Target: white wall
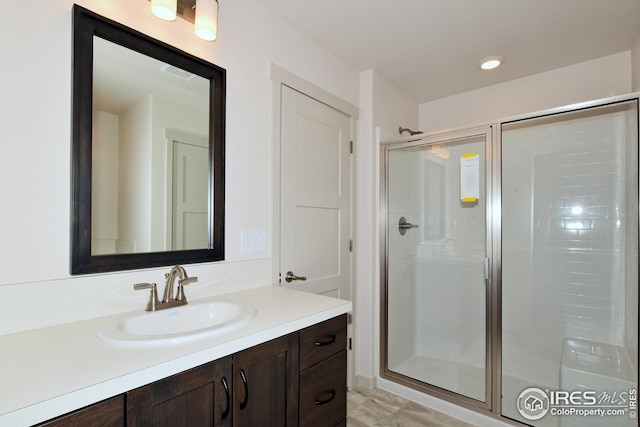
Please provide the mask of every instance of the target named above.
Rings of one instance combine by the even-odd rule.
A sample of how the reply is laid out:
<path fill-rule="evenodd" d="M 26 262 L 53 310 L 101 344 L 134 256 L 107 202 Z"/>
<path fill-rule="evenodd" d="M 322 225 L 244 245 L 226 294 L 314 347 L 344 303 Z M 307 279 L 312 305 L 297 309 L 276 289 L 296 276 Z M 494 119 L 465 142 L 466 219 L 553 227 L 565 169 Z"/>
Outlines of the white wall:
<path fill-rule="evenodd" d="M 399 136 L 398 127 L 408 127 L 417 131 L 418 123 L 418 117 L 417 102 L 410 95 L 405 93 L 379 73 L 374 72 L 373 87 L 373 108 L 374 126 L 382 129 L 386 132 Z"/>
<path fill-rule="evenodd" d="M 136 102 L 120 114 L 120 119 L 118 173 L 118 242 L 128 242 L 131 251 L 150 252 L 151 232 L 149 225 L 149 219 L 151 215 L 151 207 L 150 203 L 152 163 L 149 159 L 152 155 L 152 131 L 153 95 L 148 94 Z"/>
<path fill-rule="evenodd" d="M 94 115 L 94 119 L 92 131 L 94 160 L 92 167 L 92 194 L 99 195 L 92 198 L 92 223 L 94 227 L 92 238 L 92 252 L 97 254 L 114 252 L 117 235 L 117 211 L 118 207 L 117 196 L 117 187 L 112 184 L 117 181 L 118 166 L 119 119 L 117 115 L 96 111 Z"/>
<path fill-rule="evenodd" d="M 24 3 L 20 13 L 0 27 L 0 39 L 6 64 L 0 86 L 4 138 L 0 150 L 0 180 L 2 187 L 2 208 L 0 212 L 0 257 L 4 266 L 0 284 L 0 334 L 56 323 L 142 308 L 147 295 L 132 293 L 131 284 L 140 281 L 161 281 L 166 268 L 77 277 L 69 275 L 70 227 L 70 150 L 72 43 L 72 0 L 50 0 Z M 240 231 L 244 229 L 270 229 L 272 211 L 270 150 L 270 83 L 268 77 L 268 63 L 273 62 L 356 106 L 359 99 L 359 73 L 294 30 L 255 0 L 221 1 L 219 20 L 219 40 L 213 43 L 201 41 L 193 35 L 193 25 L 180 19 L 169 24 L 152 17 L 147 0 L 76 0 L 78 4 L 227 69 L 226 262 L 187 266 L 187 272 L 200 278 L 199 283 L 190 288 L 191 298 L 271 284 L 271 253 L 240 254 Z"/>
<path fill-rule="evenodd" d="M 355 326 L 356 372 L 358 381 L 361 385 L 368 386 L 374 385 L 379 371 L 379 316 L 380 296 L 378 211 L 379 207 L 379 142 L 381 133 L 387 137 L 397 133 L 398 126 L 416 128 L 418 123 L 417 102 L 399 89 L 383 76 L 373 70 L 368 70 L 360 74 L 360 116 L 358 128 L 357 160 L 356 241 L 356 286 L 354 312 Z"/>
<path fill-rule="evenodd" d="M 636 92 L 640 91 L 640 32 L 639 32 L 634 45 L 631 50 L 632 76 L 632 91 Z"/>
<path fill-rule="evenodd" d="M 453 128 L 466 127 L 495 120 L 571 104 L 599 99 L 632 92 L 631 79 L 631 53 L 627 51 L 621 53 L 511 81 L 421 104 L 419 108 L 419 121 L 421 130 L 429 132 Z"/>

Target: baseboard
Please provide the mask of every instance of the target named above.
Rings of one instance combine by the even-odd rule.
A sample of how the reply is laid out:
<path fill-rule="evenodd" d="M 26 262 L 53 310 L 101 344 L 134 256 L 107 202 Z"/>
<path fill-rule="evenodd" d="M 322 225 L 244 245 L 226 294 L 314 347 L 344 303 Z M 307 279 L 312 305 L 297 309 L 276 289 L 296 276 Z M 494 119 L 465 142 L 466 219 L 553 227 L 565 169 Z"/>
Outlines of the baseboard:
<path fill-rule="evenodd" d="M 356 375 L 355 382 L 355 386 L 358 387 L 368 389 L 372 389 L 376 387 L 376 378 L 374 377 L 368 377 L 360 375 Z"/>

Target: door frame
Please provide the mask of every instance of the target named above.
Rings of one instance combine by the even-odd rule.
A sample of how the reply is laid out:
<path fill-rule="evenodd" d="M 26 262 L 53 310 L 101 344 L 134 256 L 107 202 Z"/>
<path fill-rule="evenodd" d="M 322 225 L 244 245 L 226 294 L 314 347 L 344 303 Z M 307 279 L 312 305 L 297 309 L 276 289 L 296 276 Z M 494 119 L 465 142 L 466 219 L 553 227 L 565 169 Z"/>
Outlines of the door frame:
<path fill-rule="evenodd" d="M 353 153 L 351 157 L 351 206 L 350 231 L 353 244 L 350 262 L 350 270 L 349 285 L 351 302 L 355 301 L 355 258 L 357 254 L 357 246 L 355 232 L 355 220 L 357 216 L 356 201 L 356 170 L 357 142 L 356 133 L 359 111 L 357 107 L 274 63 L 269 63 L 269 76 L 271 83 L 271 125 L 272 161 L 272 234 L 271 238 L 272 258 L 272 286 L 280 286 L 280 235 L 281 201 L 281 133 L 282 87 L 286 86 L 343 113 L 350 118 L 350 137 L 353 142 Z M 349 351 L 348 356 L 348 386 L 355 384 L 354 351 Z M 353 331 L 352 316 L 349 315 L 348 327 L 349 350 L 356 348 L 352 343 Z"/>

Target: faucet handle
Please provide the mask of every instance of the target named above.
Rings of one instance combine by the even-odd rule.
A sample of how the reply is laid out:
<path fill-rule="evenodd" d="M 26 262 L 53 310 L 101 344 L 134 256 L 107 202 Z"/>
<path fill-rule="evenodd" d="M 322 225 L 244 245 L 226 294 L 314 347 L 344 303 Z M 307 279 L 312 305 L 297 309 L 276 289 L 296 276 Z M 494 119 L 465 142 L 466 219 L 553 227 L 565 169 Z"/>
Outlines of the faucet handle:
<path fill-rule="evenodd" d="M 137 283 L 133 285 L 134 290 L 150 289 L 150 297 L 145 309 L 147 311 L 155 311 L 157 306 L 159 302 L 157 294 L 157 287 L 155 283 Z"/>
<path fill-rule="evenodd" d="M 197 282 L 198 278 L 196 277 L 184 277 L 186 278 L 179 279 L 178 282 L 178 286 L 176 300 L 185 302 L 183 303 L 187 305 L 186 295 L 185 297 L 184 290 L 184 285 L 188 285 L 190 283 Z"/>
<path fill-rule="evenodd" d="M 179 285 L 186 285 L 190 283 L 193 283 L 198 281 L 198 277 L 185 277 L 181 279 L 179 279 Z"/>
<path fill-rule="evenodd" d="M 137 283 L 133 285 L 134 290 L 151 289 L 157 288 L 155 283 Z"/>

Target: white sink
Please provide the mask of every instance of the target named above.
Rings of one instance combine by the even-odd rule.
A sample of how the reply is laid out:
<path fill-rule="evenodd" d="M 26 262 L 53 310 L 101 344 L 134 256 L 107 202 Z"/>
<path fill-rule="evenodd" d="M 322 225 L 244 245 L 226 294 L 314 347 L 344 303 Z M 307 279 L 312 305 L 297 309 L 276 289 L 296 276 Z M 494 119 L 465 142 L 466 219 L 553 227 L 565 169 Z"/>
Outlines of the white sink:
<path fill-rule="evenodd" d="M 184 305 L 179 307 L 140 314 L 106 325 L 97 332 L 98 339 L 107 344 L 134 347 L 176 344 L 195 339 L 226 333 L 249 323 L 257 314 L 255 307 L 249 304 L 223 301 L 215 301 L 206 303 Z"/>

